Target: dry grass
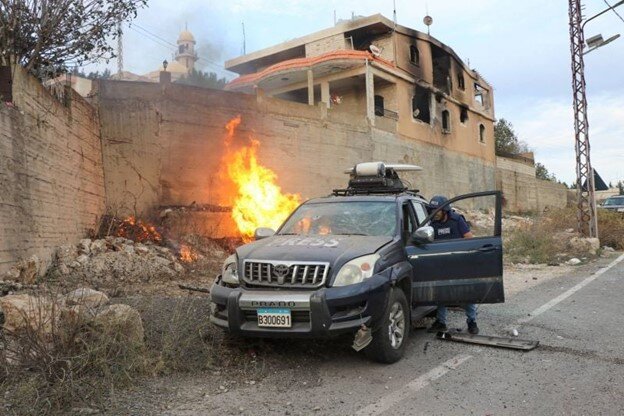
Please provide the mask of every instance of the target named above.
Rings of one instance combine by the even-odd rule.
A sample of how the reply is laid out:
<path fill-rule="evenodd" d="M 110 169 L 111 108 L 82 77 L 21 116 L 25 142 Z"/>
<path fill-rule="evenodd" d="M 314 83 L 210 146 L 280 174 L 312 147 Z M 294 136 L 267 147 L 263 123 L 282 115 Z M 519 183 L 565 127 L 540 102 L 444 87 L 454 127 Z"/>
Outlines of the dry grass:
<path fill-rule="evenodd" d="M 123 328 L 101 323 L 97 324 L 75 315 L 68 319 L 56 311 L 47 322 L 23 316 L 30 324 L 13 333 L 0 332 L 0 392 L 4 398 L 0 413 L 41 415 L 52 414 L 74 405 L 99 406 L 104 395 L 128 384 L 141 374 L 145 374 L 150 369 L 143 344 L 130 342 L 124 335 Z M 52 300 L 53 308 L 59 311 L 61 305 Z M 43 310 L 40 315 L 47 315 Z"/>
<path fill-rule="evenodd" d="M 557 262 L 572 257 L 588 257 L 587 253 L 572 251 L 568 245 L 569 239 L 576 235 L 577 221 L 576 210 L 572 208 L 562 208 L 548 211 L 534 218 L 534 223 L 530 226 L 513 230 L 505 236 L 505 249 L 506 259 L 512 262 L 535 263 L 546 263 Z M 598 224 L 601 246 L 609 246 L 619 250 L 624 249 L 624 216 L 620 214 L 598 210 Z"/>
<path fill-rule="evenodd" d="M 624 250 L 624 214 L 615 212 L 612 212 L 600 209 L 598 212 L 598 227 L 600 240 L 603 246 L 609 246 L 617 250 Z"/>

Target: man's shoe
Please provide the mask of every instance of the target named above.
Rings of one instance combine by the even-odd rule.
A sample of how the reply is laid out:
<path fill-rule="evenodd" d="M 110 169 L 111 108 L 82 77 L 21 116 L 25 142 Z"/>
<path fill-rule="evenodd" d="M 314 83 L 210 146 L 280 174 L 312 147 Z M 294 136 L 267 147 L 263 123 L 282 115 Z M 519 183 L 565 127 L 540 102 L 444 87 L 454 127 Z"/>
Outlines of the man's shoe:
<path fill-rule="evenodd" d="M 470 322 L 468 322 L 468 332 L 471 334 L 475 335 L 479 333 L 479 329 L 476 322 L 474 321 Z"/>
<path fill-rule="evenodd" d="M 432 333 L 443 332 L 447 332 L 448 329 L 446 324 L 437 320 L 429 327 L 427 332 Z"/>

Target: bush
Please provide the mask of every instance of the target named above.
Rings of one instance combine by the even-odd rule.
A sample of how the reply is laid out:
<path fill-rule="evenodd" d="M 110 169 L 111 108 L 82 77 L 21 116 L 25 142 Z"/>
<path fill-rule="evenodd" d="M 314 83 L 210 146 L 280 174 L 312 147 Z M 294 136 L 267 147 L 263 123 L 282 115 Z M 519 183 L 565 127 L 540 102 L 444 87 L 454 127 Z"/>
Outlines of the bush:
<path fill-rule="evenodd" d="M 48 302 L 37 301 L 35 314 L 22 317 L 28 323 L 13 332 L 0 331 L 0 390 L 5 400 L 0 410 L 10 414 L 34 414 L 38 415 L 53 414 L 78 404 L 89 407 L 100 406 L 105 395 L 118 388 L 127 385 L 142 374 L 146 374 L 149 368 L 145 347 L 142 342 L 129 342 L 124 328 L 112 323 L 94 321 L 81 314 L 61 313 L 62 304 L 58 297 L 41 294 L 36 299 L 53 299 Z M 48 315 L 50 304 L 55 312 Z M 46 315 L 45 320 L 39 318 Z"/>
<path fill-rule="evenodd" d="M 609 246 L 617 250 L 624 250 L 624 214 L 622 213 L 613 212 L 600 209 L 598 212 L 598 229 L 600 241 L 602 246 Z"/>
<path fill-rule="evenodd" d="M 504 242 L 506 260 L 516 263 L 548 263 L 554 260 L 557 254 L 562 249 L 561 245 L 554 237 L 552 233 L 546 231 L 537 224 L 535 224 L 527 229 L 517 229 L 511 232 L 509 237 Z"/>

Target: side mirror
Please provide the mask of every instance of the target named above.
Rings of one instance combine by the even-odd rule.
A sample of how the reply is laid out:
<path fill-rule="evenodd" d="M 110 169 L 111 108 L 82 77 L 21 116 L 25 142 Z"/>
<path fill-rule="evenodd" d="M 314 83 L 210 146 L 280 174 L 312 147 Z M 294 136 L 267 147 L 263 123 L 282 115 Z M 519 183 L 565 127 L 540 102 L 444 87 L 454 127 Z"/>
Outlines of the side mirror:
<path fill-rule="evenodd" d="M 434 241 L 435 233 L 434 228 L 430 226 L 424 226 L 417 229 L 412 235 L 413 240 L 420 243 L 429 243 Z"/>
<path fill-rule="evenodd" d="M 274 230 L 270 228 L 260 227 L 255 230 L 254 235 L 255 240 L 259 240 L 265 238 L 273 236 L 276 232 Z"/>

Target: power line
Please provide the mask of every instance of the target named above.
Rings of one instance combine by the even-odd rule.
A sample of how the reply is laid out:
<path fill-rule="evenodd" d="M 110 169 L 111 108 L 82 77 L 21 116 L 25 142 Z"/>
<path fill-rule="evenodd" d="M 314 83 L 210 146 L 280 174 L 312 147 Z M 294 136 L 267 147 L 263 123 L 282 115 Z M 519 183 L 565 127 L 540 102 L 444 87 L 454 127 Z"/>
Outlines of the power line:
<path fill-rule="evenodd" d="M 607 1 L 608 0 L 603 0 L 606 5 L 615 13 L 622 22 L 624 22 L 624 18 L 616 11 L 616 9 L 611 6 Z"/>
<path fill-rule="evenodd" d="M 162 37 L 154 33 L 135 23 L 134 23 L 129 27 L 137 33 L 157 43 L 161 46 L 168 47 L 177 48 L 177 45 L 173 44 Z M 210 66 L 214 69 L 219 71 L 223 71 L 227 72 L 224 67 L 220 64 L 202 57 L 198 57 L 198 60 L 203 62 Z M 140 29 L 141 31 L 136 30 Z M 137 29 L 133 28 L 136 27 Z"/>

